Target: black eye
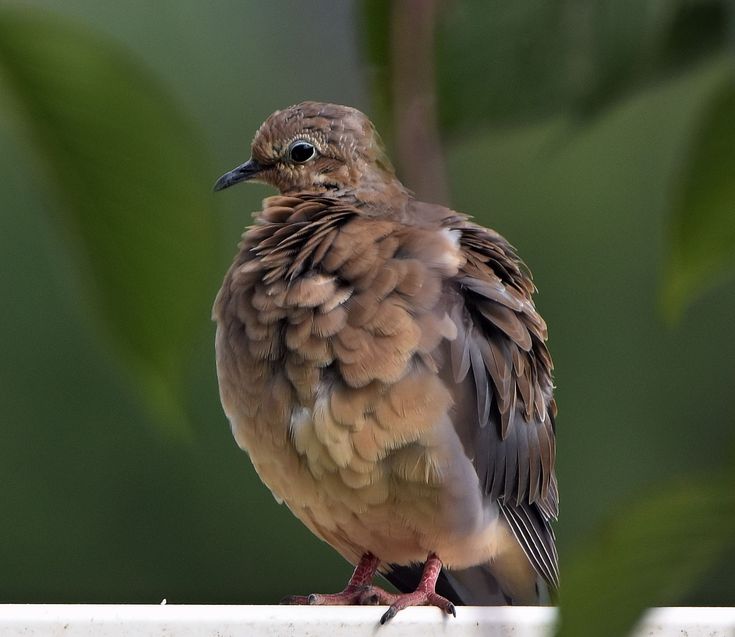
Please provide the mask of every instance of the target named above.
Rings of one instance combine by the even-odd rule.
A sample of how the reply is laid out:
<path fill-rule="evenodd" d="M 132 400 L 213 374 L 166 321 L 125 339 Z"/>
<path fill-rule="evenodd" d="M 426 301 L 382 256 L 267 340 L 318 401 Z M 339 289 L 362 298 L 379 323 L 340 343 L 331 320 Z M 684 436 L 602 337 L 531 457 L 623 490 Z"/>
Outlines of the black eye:
<path fill-rule="evenodd" d="M 295 163 L 299 164 L 307 162 L 316 155 L 316 150 L 313 144 L 302 140 L 297 140 L 290 145 L 289 155 L 290 159 Z"/>

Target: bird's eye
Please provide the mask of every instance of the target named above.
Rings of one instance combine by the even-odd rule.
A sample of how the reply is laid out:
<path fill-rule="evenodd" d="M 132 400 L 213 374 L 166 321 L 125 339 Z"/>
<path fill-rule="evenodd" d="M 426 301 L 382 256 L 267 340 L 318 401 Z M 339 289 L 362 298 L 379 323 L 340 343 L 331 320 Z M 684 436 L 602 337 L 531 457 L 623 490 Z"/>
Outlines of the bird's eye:
<path fill-rule="evenodd" d="M 289 157 L 294 163 L 301 164 L 311 160 L 316 154 L 316 150 L 313 144 L 302 140 L 297 140 L 291 144 L 289 151 Z"/>

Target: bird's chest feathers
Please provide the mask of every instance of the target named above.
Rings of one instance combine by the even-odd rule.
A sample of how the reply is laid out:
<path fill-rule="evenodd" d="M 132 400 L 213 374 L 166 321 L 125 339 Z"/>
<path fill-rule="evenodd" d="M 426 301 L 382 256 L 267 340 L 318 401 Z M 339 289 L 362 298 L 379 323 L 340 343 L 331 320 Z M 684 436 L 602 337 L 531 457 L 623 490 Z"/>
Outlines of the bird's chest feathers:
<path fill-rule="evenodd" d="M 390 496 L 390 486 L 395 477 L 428 486 L 441 480 L 441 462 L 425 452 L 435 427 L 450 407 L 450 395 L 431 366 L 430 348 L 452 329 L 445 319 L 426 318 L 420 322 L 410 315 L 399 296 L 384 305 L 387 295 L 377 295 L 354 302 L 362 293 L 334 275 L 310 272 L 289 286 L 280 281 L 267 284 L 261 280 L 231 300 L 237 317 L 220 337 L 219 366 L 232 371 L 220 374 L 223 397 L 238 443 L 247 449 L 262 478 L 280 499 L 310 501 L 302 491 L 315 481 L 332 497 L 369 505 L 385 502 Z M 431 338 L 422 340 L 425 328 Z"/>
<path fill-rule="evenodd" d="M 440 478 L 440 462 L 423 452 L 429 436 L 449 408 L 451 397 L 436 373 L 434 353 L 441 340 L 455 337 L 457 329 L 440 306 L 444 279 L 455 274 L 459 261 L 452 232 L 409 231 L 395 222 L 316 212 L 312 201 L 306 223 L 293 222 L 256 228 L 246 235 L 247 251 L 232 267 L 214 308 L 218 326 L 217 352 L 222 399 L 240 445 L 247 449 L 260 473 L 275 493 L 297 489 L 293 483 L 301 471 L 321 481 L 337 480 L 340 488 L 359 489 L 370 502 L 388 497 L 388 484 L 396 475 L 428 485 Z M 274 449 L 279 449 L 283 457 L 274 465 Z M 288 474 L 283 480 L 274 474 Z"/>

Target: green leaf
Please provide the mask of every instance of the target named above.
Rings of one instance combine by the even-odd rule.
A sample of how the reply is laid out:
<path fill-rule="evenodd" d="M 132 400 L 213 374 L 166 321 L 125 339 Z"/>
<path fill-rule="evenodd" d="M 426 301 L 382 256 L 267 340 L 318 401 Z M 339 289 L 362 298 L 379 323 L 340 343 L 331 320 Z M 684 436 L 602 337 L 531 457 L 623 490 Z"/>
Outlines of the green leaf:
<path fill-rule="evenodd" d="M 735 479 L 731 471 L 662 487 L 658 491 L 632 501 L 597 535 L 595 540 L 576 552 L 571 563 L 564 565 L 562 572 L 560 637 L 620 637 L 627 634 L 646 608 L 676 603 L 684 593 L 693 588 L 731 545 L 735 532 Z"/>
<path fill-rule="evenodd" d="M 735 73 L 729 68 L 708 102 L 696 127 L 676 186 L 668 236 L 668 262 L 665 270 L 663 292 L 664 311 L 670 319 L 677 317 L 686 305 L 735 273 Z"/>
<path fill-rule="evenodd" d="M 47 170 L 38 175 L 40 188 L 48 188 L 45 177 L 49 177 L 61 205 L 52 206 L 76 263 L 84 292 L 101 324 L 150 407 L 168 424 L 182 430 L 182 373 L 195 334 L 209 313 L 215 249 L 215 220 L 209 190 L 210 174 L 191 127 L 159 82 L 122 49 L 84 29 L 40 12 L 4 8 L 0 13 L 0 81 Z M 49 320 L 53 320 L 53 308 L 49 308 Z"/>

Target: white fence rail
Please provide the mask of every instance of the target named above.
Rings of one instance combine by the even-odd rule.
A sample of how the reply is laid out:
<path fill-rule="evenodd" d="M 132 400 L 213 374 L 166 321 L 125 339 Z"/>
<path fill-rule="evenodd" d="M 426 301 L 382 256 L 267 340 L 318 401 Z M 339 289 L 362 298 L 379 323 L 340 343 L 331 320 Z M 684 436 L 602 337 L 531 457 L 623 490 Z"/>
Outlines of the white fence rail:
<path fill-rule="evenodd" d="M 384 609 L 372 607 L 211 606 L 170 605 L 0 605 L 0 637 L 274 637 L 278 636 L 421 637 L 550 637 L 557 617 L 556 609 L 546 607 L 458 607 L 456 619 L 442 614 L 436 608 L 408 608 L 386 625 L 379 626 L 378 621 Z M 735 637 L 735 608 L 659 608 L 648 612 L 634 634 L 639 637 Z"/>

